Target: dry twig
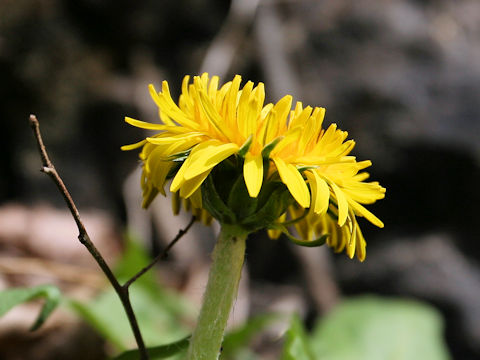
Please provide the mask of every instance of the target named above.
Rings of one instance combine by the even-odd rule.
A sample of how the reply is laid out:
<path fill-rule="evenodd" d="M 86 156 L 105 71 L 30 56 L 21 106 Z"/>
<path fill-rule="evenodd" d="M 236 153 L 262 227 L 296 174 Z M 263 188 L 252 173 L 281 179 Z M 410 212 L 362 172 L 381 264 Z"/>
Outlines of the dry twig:
<path fill-rule="evenodd" d="M 129 297 L 129 286 L 152 267 L 157 261 L 166 257 L 169 251 L 174 245 L 189 229 L 195 221 L 195 217 L 193 217 L 185 229 L 179 231 L 177 235 L 170 243 L 149 265 L 142 269 L 130 279 L 122 285 L 120 284 L 105 260 L 100 253 L 91 240 L 81 219 L 77 208 L 71 196 L 49 157 L 41 135 L 38 120 L 35 115 L 30 115 L 29 121 L 34 133 L 43 165 L 42 171 L 50 176 L 57 186 L 65 201 L 77 225 L 79 232 L 78 239 L 88 250 L 102 270 L 110 282 L 121 301 L 127 316 L 139 350 L 141 360 L 148 360 L 149 358 Z"/>

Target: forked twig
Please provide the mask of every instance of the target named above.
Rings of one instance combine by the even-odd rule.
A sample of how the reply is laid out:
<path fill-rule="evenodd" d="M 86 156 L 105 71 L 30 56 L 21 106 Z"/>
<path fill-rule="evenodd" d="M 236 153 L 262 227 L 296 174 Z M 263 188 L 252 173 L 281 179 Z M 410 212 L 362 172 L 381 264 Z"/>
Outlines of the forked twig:
<path fill-rule="evenodd" d="M 30 115 L 29 121 L 34 133 L 43 165 L 42 171 L 50 176 L 56 185 L 63 197 L 76 223 L 79 232 L 78 239 L 87 249 L 93 257 L 110 282 L 119 297 L 124 308 L 137 344 L 141 360 L 148 360 L 149 356 L 129 298 L 129 286 L 152 267 L 157 261 L 166 257 L 169 251 L 173 246 L 189 229 L 195 221 L 195 217 L 193 217 L 185 229 L 179 231 L 177 235 L 170 243 L 151 263 L 141 270 L 124 284 L 121 285 L 104 259 L 96 247 L 91 240 L 81 219 L 77 208 L 63 181 L 57 172 L 47 153 L 40 131 L 39 122 L 35 115 Z"/>
<path fill-rule="evenodd" d="M 185 229 L 181 229 L 175 237 L 168 245 L 165 249 L 154 258 L 150 264 L 146 266 L 142 269 L 135 275 L 126 282 L 124 283 L 123 287 L 127 288 L 135 281 L 145 273 L 153 267 L 156 262 L 167 257 L 169 251 L 183 235 L 185 235 L 190 228 L 194 223 L 197 218 L 193 215 L 191 219 Z"/>

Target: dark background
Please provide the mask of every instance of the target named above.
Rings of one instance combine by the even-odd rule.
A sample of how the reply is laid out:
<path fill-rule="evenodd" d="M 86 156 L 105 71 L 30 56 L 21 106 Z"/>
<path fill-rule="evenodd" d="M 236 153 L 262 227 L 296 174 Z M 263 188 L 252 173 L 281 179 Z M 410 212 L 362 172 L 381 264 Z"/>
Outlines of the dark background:
<path fill-rule="evenodd" d="M 149 98 L 147 84 L 154 83 L 158 88 L 164 78 L 168 80 L 176 99 L 183 75 L 208 71 L 227 81 L 238 73 L 246 80 L 265 82 L 268 101 L 275 101 L 288 92 L 304 104 L 327 107 L 326 122 L 335 122 L 358 142 L 353 154 L 373 161 L 372 177 L 388 189 L 386 199 L 369 208 L 386 223 L 382 231 L 362 221 L 362 228 L 368 243 L 367 261 L 362 264 L 328 252 L 328 276 L 339 292 L 346 296 L 365 292 L 423 299 L 437 307 L 445 317 L 448 346 L 454 359 L 473 359 L 480 356 L 480 269 L 478 264 L 480 232 L 476 208 L 480 202 L 480 106 L 480 3 L 475 0 L 310 1 L 304 0 L 236 1 L 231 5 L 225 1 L 179 0 L 175 1 L 1 0 L 0 5 L 0 207 L 18 203 L 27 208 L 46 202 L 63 209 L 62 201 L 49 179 L 38 171 L 40 163 L 27 119 L 30 112 L 38 115 L 50 154 L 81 209 L 102 209 L 120 229 L 128 221 L 122 189 L 125 179 L 137 166 L 137 152 L 122 153 L 119 146 L 140 140 L 142 132 L 123 123 L 124 115 L 156 122 L 156 107 Z M 249 262 L 253 293 L 257 284 L 296 285 L 309 288 L 301 276 L 301 258 L 284 242 L 270 242 L 260 235 L 250 243 Z M 323 311 L 311 290 L 307 294 L 306 321 Z M 161 229 L 154 230 L 153 249 L 161 233 Z"/>

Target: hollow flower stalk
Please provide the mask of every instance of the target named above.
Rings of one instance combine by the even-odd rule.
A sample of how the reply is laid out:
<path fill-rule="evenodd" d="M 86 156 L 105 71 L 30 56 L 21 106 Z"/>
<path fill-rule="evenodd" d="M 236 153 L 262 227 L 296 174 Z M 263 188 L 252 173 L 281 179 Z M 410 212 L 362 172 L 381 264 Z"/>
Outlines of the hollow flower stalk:
<path fill-rule="evenodd" d="M 208 211 L 204 205 L 205 197 L 205 181 L 214 169 L 223 167 L 227 162 L 235 163 L 249 198 L 256 199 L 262 196 L 261 191 L 271 183 L 284 183 L 292 201 L 281 204 L 284 208 L 277 218 L 269 223 L 260 222 L 263 227 L 268 228 L 270 237 L 274 238 L 286 230 L 284 225 L 293 224 L 302 239 L 296 243 L 308 245 L 321 236 L 338 252 L 345 250 L 349 257 L 356 255 L 361 262 L 366 258 L 366 243 L 357 221 L 357 217 L 363 217 L 378 227 L 383 227 L 383 223 L 362 205 L 371 204 L 385 196 L 385 189 L 376 182 L 366 182 L 369 175 L 362 171 L 371 165 L 370 161 L 358 161 L 350 154 L 356 142 L 347 139 L 348 133 L 337 128 L 336 124 L 323 128 L 325 108 L 304 106 L 298 101 L 292 111 L 292 96 L 286 95 L 275 104 L 264 104 L 265 92 L 263 82 L 256 85 L 249 80 L 242 88 L 239 74 L 232 81 L 220 86 L 218 77 L 205 74 L 195 76 L 192 83 L 189 76 L 184 77 L 178 105 L 172 99 L 168 83 L 164 80 L 160 93 L 150 84 L 150 93 L 159 110 L 160 123 L 149 123 L 126 117 L 126 123 L 141 128 L 158 132 L 135 144 L 124 146 L 124 151 L 142 147 L 140 155 L 143 166 L 141 183 L 143 191 L 143 206 L 147 207 L 159 192 L 165 196 L 165 187 L 171 178 L 169 189 L 174 195 L 175 205 L 181 200 L 207 223 L 212 211 Z M 249 230 L 258 228 L 250 226 Z"/>

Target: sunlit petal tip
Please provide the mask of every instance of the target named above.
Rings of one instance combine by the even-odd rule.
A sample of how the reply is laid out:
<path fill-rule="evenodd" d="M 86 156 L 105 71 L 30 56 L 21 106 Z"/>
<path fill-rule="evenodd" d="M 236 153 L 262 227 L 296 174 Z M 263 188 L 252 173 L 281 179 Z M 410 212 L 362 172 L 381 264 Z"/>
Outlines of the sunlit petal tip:
<path fill-rule="evenodd" d="M 121 149 L 123 151 L 127 151 L 131 150 L 136 149 L 142 146 L 147 142 L 146 140 L 142 140 L 142 141 L 132 144 L 121 146 L 120 150 Z"/>
<path fill-rule="evenodd" d="M 149 84 L 148 87 L 150 93 L 156 95 L 158 94 L 153 84 Z"/>
<path fill-rule="evenodd" d="M 179 178 L 178 173 L 174 178 L 170 186 L 170 192 L 177 192 L 180 188 L 181 186 L 184 182 L 183 176 L 180 176 Z"/>

